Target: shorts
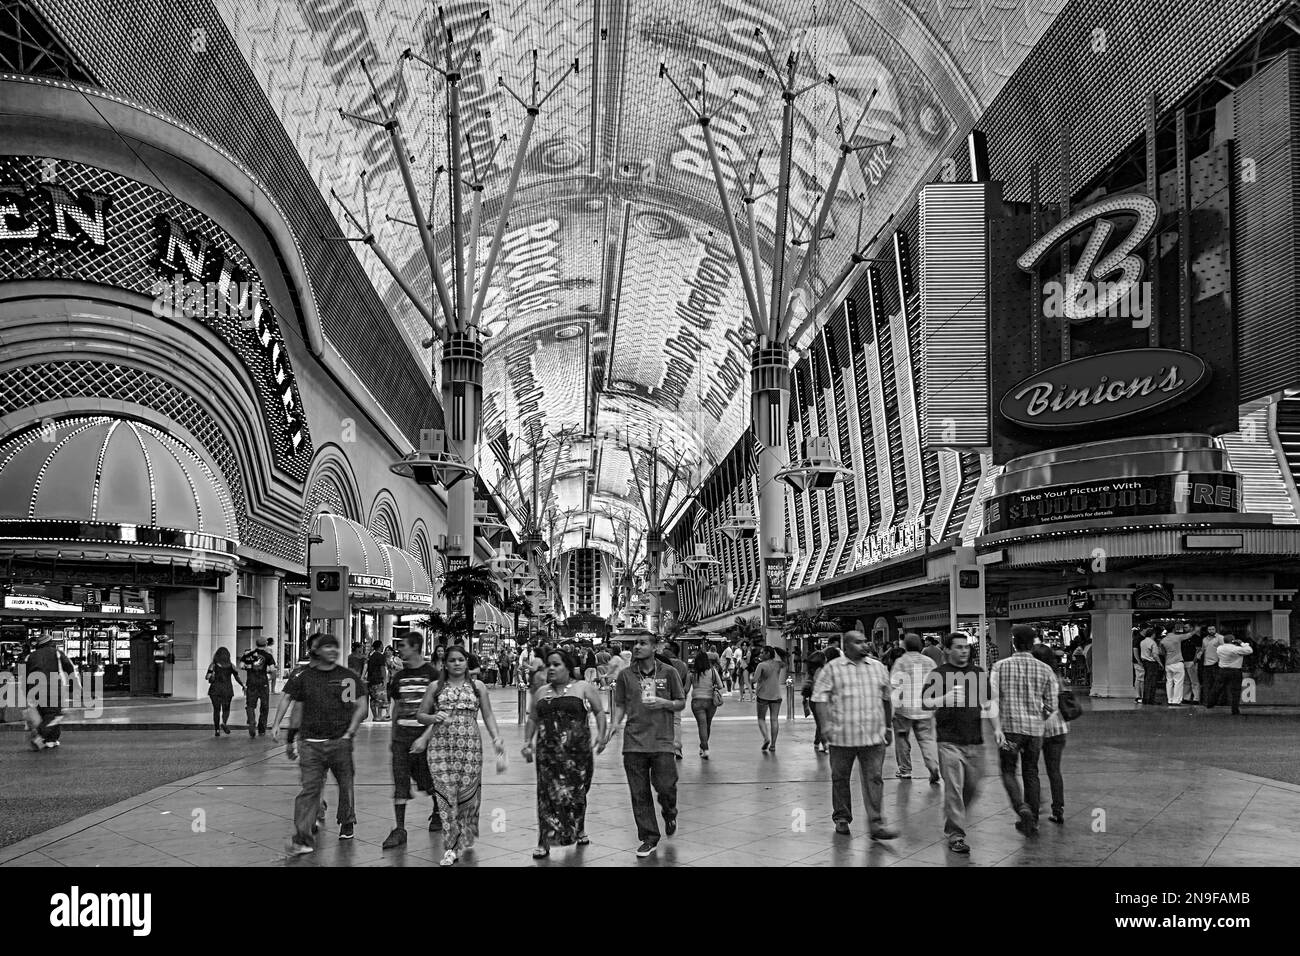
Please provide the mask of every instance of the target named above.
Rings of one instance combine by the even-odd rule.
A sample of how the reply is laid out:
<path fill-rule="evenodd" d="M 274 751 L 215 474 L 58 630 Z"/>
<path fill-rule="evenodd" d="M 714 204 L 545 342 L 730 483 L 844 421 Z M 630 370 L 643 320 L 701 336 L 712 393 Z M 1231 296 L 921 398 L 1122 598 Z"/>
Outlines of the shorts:
<path fill-rule="evenodd" d="M 390 746 L 392 776 L 394 784 L 394 802 L 405 802 L 412 799 L 411 782 L 415 782 L 417 788 L 422 792 L 432 794 L 433 784 L 428 766 L 427 753 L 411 754 L 410 747 L 423 733 L 423 728 L 407 728 L 398 726 L 394 730 Z"/>
<path fill-rule="evenodd" d="M 761 720 L 768 715 L 769 710 L 775 715 L 779 714 L 782 703 L 781 699 L 773 700 L 766 700 L 759 698 L 756 702 L 758 718 Z"/>

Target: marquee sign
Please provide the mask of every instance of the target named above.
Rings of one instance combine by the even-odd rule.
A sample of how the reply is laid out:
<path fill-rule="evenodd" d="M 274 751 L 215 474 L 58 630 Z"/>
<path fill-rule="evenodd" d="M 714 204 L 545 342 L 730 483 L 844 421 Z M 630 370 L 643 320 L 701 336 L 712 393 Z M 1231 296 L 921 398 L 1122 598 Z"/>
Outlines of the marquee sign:
<path fill-rule="evenodd" d="M 240 355 L 259 387 L 269 422 L 284 417 L 276 452 L 294 460 L 309 444 L 309 435 L 288 352 L 256 269 L 228 233 L 202 213 L 127 177 L 69 160 L 20 156 L 0 157 L 0 281 L 41 276 L 81 279 L 130 290 L 152 298 L 155 317 L 202 321 Z M 58 250 L 34 271 L 32 251 Z"/>
<path fill-rule="evenodd" d="M 1197 355 L 1172 349 L 1143 348 L 1097 354 L 1060 364 L 1024 379 L 1005 394 L 999 405 L 1000 413 L 1009 420 L 1026 427 L 1040 429 L 1063 429 L 1084 427 L 1145 414 L 1179 404 L 1195 395 L 1210 379 L 1209 365 Z"/>
<path fill-rule="evenodd" d="M 858 548 L 854 568 L 860 568 L 904 554 L 925 549 L 928 545 L 928 524 L 923 516 L 914 521 L 896 524 L 868 536 Z"/>

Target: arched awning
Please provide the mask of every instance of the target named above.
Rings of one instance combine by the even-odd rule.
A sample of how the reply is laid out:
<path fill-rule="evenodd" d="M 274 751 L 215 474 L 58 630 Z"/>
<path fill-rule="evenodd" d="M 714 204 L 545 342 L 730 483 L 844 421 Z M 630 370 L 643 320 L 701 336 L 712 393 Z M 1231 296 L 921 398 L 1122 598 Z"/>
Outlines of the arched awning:
<path fill-rule="evenodd" d="M 367 608 L 401 614 L 429 613 L 432 608 L 433 597 L 431 581 L 417 557 L 409 552 L 386 544 L 381 544 L 392 570 L 392 587 L 387 601 L 366 601 Z"/>
<path fill-rule="evenodd" d="M 486 603 L 476 603 L 474 610 L 475 624 L 476 629 L 489 629 L 508 631 L 513 631 L 513 614 L 507 614 L 494 606 Z"/>
<path fill-rule="evenodd" d="M 365 603 L 388 600 L 392 590 L 393 571 L 383 545 L 361 524 L 334 514 L 324 513 L 317 516 L 313 524 L 313 534 L 323 539 L 321 544 L 313 544 L 311 553 L 313 568 L 335 565 L 347 567 L 349 596 L 354 601 Z"/>
<path fill-rule="evenodd" d="M 230 494 L 223 481 L 194 450 L 172 436 L 142 423 L 104 415 L 70 418 L 26 429 L 0 443 L 0 557 L 90 562 L 175 564 L 196 571 L 233 572 L 239 535 Z"/>

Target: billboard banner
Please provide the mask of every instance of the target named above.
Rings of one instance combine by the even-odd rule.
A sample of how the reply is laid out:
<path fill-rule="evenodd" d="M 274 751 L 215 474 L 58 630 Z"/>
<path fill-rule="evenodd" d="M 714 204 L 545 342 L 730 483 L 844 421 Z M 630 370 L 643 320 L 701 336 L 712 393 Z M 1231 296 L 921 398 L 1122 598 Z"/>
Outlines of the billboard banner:
<path fill-rule="evenodd" d="M 1234 472 L 1183 473 L 1105 480 L 1067 485 L 1057 485 L 1009 493 L 992 498 L 985 506 L 985 534 L 1070 521 L 1109 518 L 1239 512 L 1240 506 L 1241 478 Z"/>
<path fill-rule="evenodd" d="M 766 579 L 765 596 L 765 623 L 767 627 L 784 628 L 786 616 L 786 558 L 765 558 L 765 575 Z"/>

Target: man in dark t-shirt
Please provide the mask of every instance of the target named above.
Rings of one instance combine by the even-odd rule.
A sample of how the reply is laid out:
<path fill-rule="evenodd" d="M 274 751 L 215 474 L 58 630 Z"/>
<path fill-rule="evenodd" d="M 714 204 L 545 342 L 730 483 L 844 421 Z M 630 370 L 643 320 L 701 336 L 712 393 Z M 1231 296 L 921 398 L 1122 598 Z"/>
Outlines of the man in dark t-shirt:
<path fill-rule="evenodd" d="M 385 851 L 407 843 L 405 820 L 406 805 L 412 798 L 411 785 L 412 779 L 420 791 L 432 795 L 433 787 L 426 755 L 427 742 L 432 726 L 426 729 L 415 717 L 428 690 L 439 678 L 439 673 L 423 656 L 423 636 L 412 632 L 398 642 L 397 650 L 404 666 L 392 674 L 388 687 L 388 695 L 392 712 L 391 769 L 394 785 L 394 803 L 395 827 L 382 844 Z M 441 830 L 441 824 L 435 799 L 429 826 L 430 831 Z"/>
<path fill-rule="evenodd" d="M 655 649 L 659 639 L 652 634 L 637 639 L 632 654 L 634 661 L 617 675 L 613 699 L 613 719 L 600 746 L 602 751 L 626 714 L 627 719 L 623 747 L 623 762 L 630 789 L 634 815 L 641 843 L 637 851 L 637 857 L 645 858 L 654 852 L 660 837 L 652 791 L 657 793 L 664 820 L 666 833 L 670 838 L 677 830 L 677 774 L 674 737 L 674 718 L 686 705 L 685 692 L 677 669 L 656 660 Z"/>
<path fill-rule="evenodd" d="M 249 738 L 266 734 L 270 697 L 270 682 L 277 670 L 274 658 L 266 649 L 266 638 L 258 638 L 255 647 L 239 657 L 239 665 L 245 672 L 246 712 Z"/>
<path fill-rule="evenodd" d="M 981 721 L 988 712 L 990 698 L 987 672 L 970 661 L 969 638 L 965 634 L 953 632 L 942 638 L 947 660 L 929 672 L 922 690 L 922 707 L 933 711 L 941 777 L 944 782 L 945 831 L 950 850 L 959 854 L 969 854 L 970 850 L 965 840 L 967 808 L 976 796 L 982 768 L 983 735 Z"/>
<path fill-rule="evenodd" d="M 353 738 L 367 711 L 367 699 L 359 674 L 338 665 L 339 641 L 333 635 L 319 634 L 312 637 L 316 659 L 314 665 L 299 672 L 285 685 L 284 694 L 302 707 L 299 728 L 301 789 L 294 806 L 295 835 L 288 849 L 290 857 L 313 852 L 317 820 L 327 772 L 333 774 L 339 790 L 338 818 L 340 840 L 353 839 L 355 828 Z"/>

